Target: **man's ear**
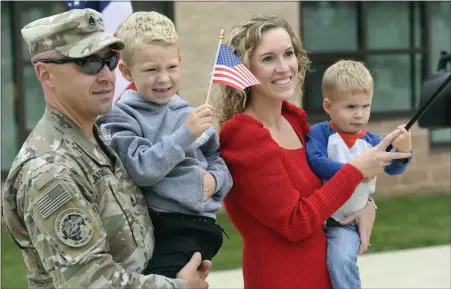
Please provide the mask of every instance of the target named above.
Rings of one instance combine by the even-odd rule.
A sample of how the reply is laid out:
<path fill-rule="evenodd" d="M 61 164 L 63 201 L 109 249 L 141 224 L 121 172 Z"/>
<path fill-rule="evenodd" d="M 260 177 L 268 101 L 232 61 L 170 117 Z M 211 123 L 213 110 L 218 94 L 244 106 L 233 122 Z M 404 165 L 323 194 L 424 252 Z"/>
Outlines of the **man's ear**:
<path fill-rule="evenodd" d="M 34 67 L 38 80 L 44 85 L 48 87 L 54 88 L 54 79 L 53 79 L 51 71 L 49 71 L 48 66 L 47 66 L 43 63 L 38 63 L 40 62 L 36 63 Z"/>
<path fill-rule="evenodd" d="M 329 99 L 325 98 L 323 101 L 323 109 L 329 116 L 331 112 L 331 103 Z"/>
<path fill-rule="evenodd" d="M 128 68 L 122 60 L 119 60 L 118 67 L 123 77 L 130 82 L 133 82 L 133 78 L 131 74 L 129 69 Z"/>

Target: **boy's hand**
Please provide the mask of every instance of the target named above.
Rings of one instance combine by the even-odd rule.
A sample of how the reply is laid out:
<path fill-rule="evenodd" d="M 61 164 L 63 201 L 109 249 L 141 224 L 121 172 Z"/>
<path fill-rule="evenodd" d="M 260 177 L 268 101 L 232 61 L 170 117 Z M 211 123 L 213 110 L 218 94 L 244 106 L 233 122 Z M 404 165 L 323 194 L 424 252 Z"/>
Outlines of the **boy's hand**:
<path fill-rule="evenodd" d="M 212 123 L 214 111 L 214 107 L 208 104 L 203 104 L 195 109 L 188 117 L 185 122 L 185 125 L 190 132 L 191 132 L 193 136 L 198 137 L 210 127 Z"/>
<path fill-rule="evenodd" d="M 392 146 L 399 152 L 403 152 L 408 153 L 412 151 L 412 142 L 410 129 L 408 132 L 405 128 L 405 125 L 402 125 L 397 128 L 401 131 L 401 134 L 395 138 L 392 142 Z"/>
<path fill-rule="evenodd" d="M 209 172 L 205 172 L 203 177 L 204 181 L 204 200 L 206 200 L 213 195 L 216 190 L 216 180 L 214 176 L 210 173 Z"/>

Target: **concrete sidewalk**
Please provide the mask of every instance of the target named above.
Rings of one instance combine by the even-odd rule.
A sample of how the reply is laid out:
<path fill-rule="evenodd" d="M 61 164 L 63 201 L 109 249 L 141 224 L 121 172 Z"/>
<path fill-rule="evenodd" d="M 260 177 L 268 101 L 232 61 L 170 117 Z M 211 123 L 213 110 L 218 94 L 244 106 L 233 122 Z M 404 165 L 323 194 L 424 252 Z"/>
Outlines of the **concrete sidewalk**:
<path fill-rule="evenodd" d="M 445 245 L 415 249 L 377 253 L 365 255 L 359 258 L 359 263 L 362 282 L 362 288 L 435 288 L 451 288 L 451 245 Z M 207 280 L 211 288 L 243 288 L 243 283 L 241 269 L 236 270 L 220 271 L 211 273 Z"/>

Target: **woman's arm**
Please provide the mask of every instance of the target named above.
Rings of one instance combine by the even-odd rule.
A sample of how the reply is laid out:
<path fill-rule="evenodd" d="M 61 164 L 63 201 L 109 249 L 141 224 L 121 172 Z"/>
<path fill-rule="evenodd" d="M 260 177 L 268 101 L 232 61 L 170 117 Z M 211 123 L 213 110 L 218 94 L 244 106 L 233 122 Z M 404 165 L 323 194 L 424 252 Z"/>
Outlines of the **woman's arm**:
<path fill-rule="evenodd" d="M 229 194 L 255 218 L 290 241 L 296 242 L 307 237 L 347 200 L 363 178 L 362 174 L 354 166 L 347 164 L 331 179 L 321 188 L 308 197 L 301 197 L 299 191 L 294 188 L 284 166 L 282 152 L 278 146 L 273 140 L 269 132 L 256 122 L 250 122 L 248 116 L 237 116 L 222 127 L 220 136 L 222 156 L 229 167 L 233 177 L 234 189 Z"/>

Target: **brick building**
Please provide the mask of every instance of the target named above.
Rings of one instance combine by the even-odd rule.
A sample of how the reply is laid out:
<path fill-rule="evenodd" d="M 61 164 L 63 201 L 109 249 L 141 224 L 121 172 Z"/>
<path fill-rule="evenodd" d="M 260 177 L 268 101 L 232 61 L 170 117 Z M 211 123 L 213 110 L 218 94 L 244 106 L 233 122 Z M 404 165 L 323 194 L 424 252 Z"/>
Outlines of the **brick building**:
<path fill-rule="evenodd" d="M 407 123 L 417 109 L 421 92 L 422 80 L 436 69 L 440 51 L 451 51 L 451 2 L 232 2 L 148 2 L 133 2 L 134 10 L 158 10 L 173 19 L 180 34 L 182 62 L 182 82 L 180 94 L 194 106 L 202 104 L 205 99 L 220 31 L 223 27 L 227 34 L 234 25 L 257 13 L 278 15 L 288 20 L 301 37 L 312 61 L 312 70 L 308 75 L 303 99 L 297 96 L 291 101 L 307 110 L 311 124 L 327 119 L 321 108 L 322 99 L 320 85 L 322 74 L 327 66 L 342 58 L 361 60 L 368 66 L 375 80 L 375 93 L 369 130 L 385 135 L 400 124 Z M 2 95 L 2 177 L 9 170 L 11 163 L 21 144 L 42 114 L 44 106 L 42 92 L 34 75 L 21 39 L 20 30 L 25 24 L 35 19 L 63 11 L 64 2 L 2 2 Z M 428 130 L 415 126 L 413 130 L 414 158 L 412 164 L 404 175 L 395 177 L 382 174 L 378 180 L 378 195 L 393 194 L 442 192 L 451 192 L 451 129 Z"/>

